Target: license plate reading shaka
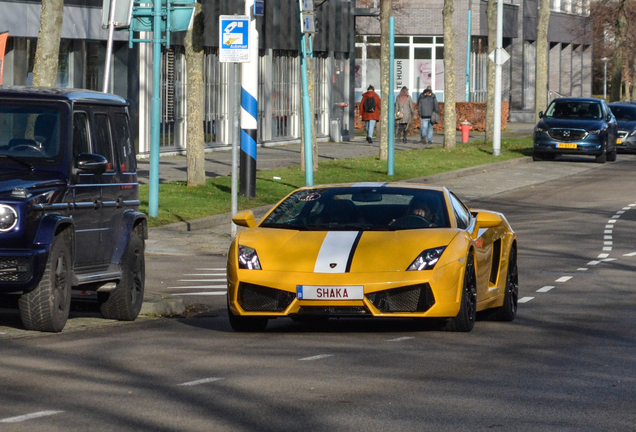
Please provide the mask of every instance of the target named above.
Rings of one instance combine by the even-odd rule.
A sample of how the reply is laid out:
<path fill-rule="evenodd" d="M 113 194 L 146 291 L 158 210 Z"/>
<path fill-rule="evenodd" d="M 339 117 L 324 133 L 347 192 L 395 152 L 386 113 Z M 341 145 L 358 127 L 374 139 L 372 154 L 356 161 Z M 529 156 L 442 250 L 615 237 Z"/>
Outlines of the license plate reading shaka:
<path fill-rule="evenodd" d="M 364 286 L 307 286 L 297 285 L 297 298 L 300 300 L 362 300 L 364 297 Z"/>

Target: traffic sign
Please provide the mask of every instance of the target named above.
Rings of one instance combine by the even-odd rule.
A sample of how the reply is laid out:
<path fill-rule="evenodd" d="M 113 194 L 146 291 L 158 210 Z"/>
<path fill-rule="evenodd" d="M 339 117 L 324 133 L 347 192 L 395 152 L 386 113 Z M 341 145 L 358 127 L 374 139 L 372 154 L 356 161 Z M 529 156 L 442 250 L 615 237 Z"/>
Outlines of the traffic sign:
<path fill-rule="evenodd" d="M 188 31 L 192 26 L 195 7 L 191 6 L 180 6 L 178 7 L 172 7 L 170 13 L 170 31 Z M 140 7 L 138 6 L 133 9 L 131 24 L 131 30 L 137 32 L 152 32 L 154 19 L 153 16 L 153 7 Z M 166 18 L 167 12 L 166 7 L 162 7 L 161 33 L 167 31 L 167 22 Z"/>
<path fill-rule="evenodd" d="M 238 15 L 221 15 L 219 18 L 219 47 L 219 62 L 249 62 L 249 31 L 250 17 Z"/>
<path fill-rule="evenodd" d="M 255 0 L 253 10 L 254 16 L 263 16 L 264 14 L 265 3 L 264 0 Z"/>
<path fill-rule="evenodd" d="M 496 63 L 496 51 L 500 49 L 500 64 L 503 65 L 506 61 L 510 59 L 510 56 L 504 48 L 497 48 L 491 52 L 488 57 L 494 63 Z"/>

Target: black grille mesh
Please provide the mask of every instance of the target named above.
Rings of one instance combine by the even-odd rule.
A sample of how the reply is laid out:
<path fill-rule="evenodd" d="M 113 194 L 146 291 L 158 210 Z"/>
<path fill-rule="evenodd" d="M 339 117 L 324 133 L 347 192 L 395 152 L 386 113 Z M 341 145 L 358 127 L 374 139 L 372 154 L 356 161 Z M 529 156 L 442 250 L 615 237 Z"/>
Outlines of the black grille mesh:
<path fill-rule="evenodd" d="M 367 310 L 363 307 L 313 307 L 301 307 L 298 312 L 299 315 L 362 315 L 367 314 Z"/>
<path fill-rule="evenodd" d="M 238 299 L 241 306 L 245 311 L 258 311 L 281 312 L 285 310 L 294 299 L 296 297 L 295 293 L 287 292 L 253 284 L 241 283 L 239 287 L 239 295 Z"/>
<path fill-rule="evenodd" d="M 367 295 L 368 300 L 381 312 L 425 312 L 433 306 L 435 302 L 433 294 L 428 284 L 421 284 L 401 288 L 397 288 L 373 293 Z"/>
<path fill-rule="evenodd" d="M 29 258 L 25 257 L 5 257 L 0 259 L 0 282 L 24 282 L 29 280 L 32 276 L 30 262 Z"/>
<path fill-rule="evenodd" d="M 575 130 L 567 130 L 553 129 L 555 130 L 550 130 L 549 135 L 554 139 L 562 141 L 574 141 L 583 139 L 587 133 L 585 131 Z"/>

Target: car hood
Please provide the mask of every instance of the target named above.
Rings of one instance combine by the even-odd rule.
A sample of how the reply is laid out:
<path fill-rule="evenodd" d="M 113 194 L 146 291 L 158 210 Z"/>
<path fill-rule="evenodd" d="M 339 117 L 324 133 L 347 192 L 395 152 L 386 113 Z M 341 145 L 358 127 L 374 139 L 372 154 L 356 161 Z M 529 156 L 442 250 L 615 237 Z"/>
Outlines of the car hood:
<path fill-rule="evenodd" d="M 324 273 L 403 271 L 426 249 L 449 245 L 460 231 L 455 229 L 432 229 L 385 231 L 302 231 L 268 228 L 255 228 L 240 232 L 237 241 L 239 245 L 253 247 L 256 251 L 263 270 L 274 271 Z M 454 254 L 445 252 L 437 265 L 442 265 L 460 257 L 452 258 Z"/>
<path fill-rule="evenodd" d="M 605 127 L 605 122 L 602 120 L 569 119 L 563 119 L 543 118 L 537 126 L 546 129 L 580 129 L 588 131 L 602 129 Z"/>
<path fill-rule="evenodd" d="M 636 129 L 636 121 L 628 121 L 620 120 L 622 121 L 617 121 L 617 125 L 620 130 L 629 131 Z"/>
<path fill-rule="evenodd" d="M 67 184 L 66 179 L 60 174 L 55 172 L 33 171 L 26 169 L 19 169 L 17 170 L 0 170 L 0 196 L 4 196 L 16 188 L 26 188 L 33 192 L 34 190 L 54 188 Z"/>

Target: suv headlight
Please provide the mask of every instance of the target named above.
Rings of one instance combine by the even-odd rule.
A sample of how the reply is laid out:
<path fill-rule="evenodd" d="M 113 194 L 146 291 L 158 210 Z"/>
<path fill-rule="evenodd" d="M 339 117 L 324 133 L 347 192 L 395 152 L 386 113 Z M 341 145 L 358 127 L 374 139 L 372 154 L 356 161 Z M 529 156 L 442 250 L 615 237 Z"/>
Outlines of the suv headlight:
<path fill-rule="evenodd" d="M 600 134 L 601 132 L 601 130 L 590 130 L 592 131 L 587 131 L 588 134 Z"/>
<path fill-rule="evenodd" d="M 548 129 L 546 128 L 542 128 L 537 126 L 534 130 L 535 132 L 539 132 L 543 133 L 544 132 L 548 132 Z"/>
<path fill-rule="evenodd" d="M 432 248 L 424 251 L 419 255 L 407 269 L 407 271 L 414 271 L 429 270 L 433 269 L 444 251 L 446 247 L 444 246 L 442 247 Z"/>
<path fill-rule="evenodd" d="M 632 131 L 627 134 L 627 136 L 636 136 L 636 129 Z"/>
<path fill-rule="evenodd" d="M 239 245 L 238 250 L 238 263 L 240 269 L 261 270 L 261 266 L 256 250 L 250 247 Z"/>
<path fill-rule="evenodd" d="M 18 221 L 18 217 L 17 213 L 13 207 L 4 204 L 0 204 L 0 232 L 6 232 L 12 230 L 16 226 Z"/>

